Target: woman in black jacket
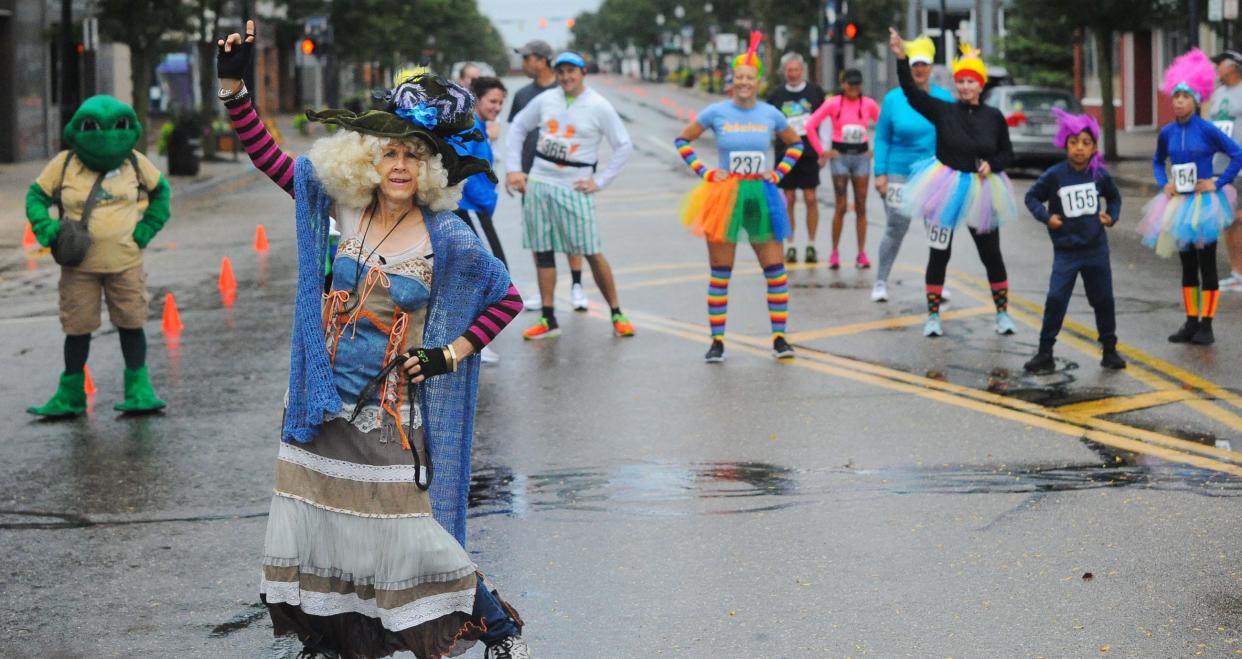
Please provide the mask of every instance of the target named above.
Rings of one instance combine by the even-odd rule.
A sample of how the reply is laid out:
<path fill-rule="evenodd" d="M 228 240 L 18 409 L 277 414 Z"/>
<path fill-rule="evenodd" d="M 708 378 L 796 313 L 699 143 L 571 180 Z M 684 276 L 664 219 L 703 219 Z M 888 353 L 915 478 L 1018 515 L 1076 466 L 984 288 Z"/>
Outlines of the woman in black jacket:
<path fill-rule="evenodd" d="M 907 184 L 905 203 L 912 219 L 921 218 L 926 226 L 930 253 L 925 279 L 929 315 L 924 327 L 925 336 L 942 336 L 939 312 L 953 233 L 960 223 L 965 222 L 987 272 L 996 309 L 996 332 L 1006 336 L 1016 329 L 1007 311 L 1007 275 L 1000 249 L 998 226 L 1018 216 L 1014 192 L 1004 171 L 1014 160 L 1005 117 L 996 109 L 979 102 L 987 77 L 986 67 L 976 51 L 968 51 L 952 65 L 958 102 L 948 102 L 932 97 L 913 81 L 902 37 L 890 27 L 890 47 L 897 58 L 897 71 L 901 87 L 912 107 L 936 127 L 936 157 L 914 164 Z"/>

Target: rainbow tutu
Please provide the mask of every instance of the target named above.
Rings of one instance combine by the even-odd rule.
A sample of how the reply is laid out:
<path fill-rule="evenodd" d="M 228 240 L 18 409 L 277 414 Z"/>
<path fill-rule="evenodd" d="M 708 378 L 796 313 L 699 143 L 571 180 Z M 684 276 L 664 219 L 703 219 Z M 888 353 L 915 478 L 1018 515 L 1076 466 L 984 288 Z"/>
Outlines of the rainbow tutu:
<path fill-rule="evenodd" d="M 967 226 L 981 233 L 988 233 L 1018 217 L 1015 193 L 1009 179 L 1004 173 L 992 174 L 985 177 L 972 173 L 958 171 L 943 164 L 933 157 L 915 163 L 904 187 L 904 210 L 913 219 L 955 230 L 964 219 Z"/>
<path fill-rule="evenodd" d="M 791 229 L 784 196 L 776 185 L 765 178 L 731 175 L 726 180 L 714 182 L 702 182 L 687 196 L 683 206 L 682 219 L 693 233 L 715 243 L 737 243 L 743 231 L 750 243 L 782 241 L 790 235 Z"/>
<path fill-rule="evenodd" d="M 1237 192 L 1233 185 L 1227 185 L 1221 190 L 1168 196 L 1161 191 L 1143 207 L 1143 218 L 1137 228 L 1142 237 L 1143 244 L 1154 249 L 1158 255 L 1166 257 L 1191 245 L 1200 247 L 1217 241 L 1222 231 L 1232 224 Z"/>

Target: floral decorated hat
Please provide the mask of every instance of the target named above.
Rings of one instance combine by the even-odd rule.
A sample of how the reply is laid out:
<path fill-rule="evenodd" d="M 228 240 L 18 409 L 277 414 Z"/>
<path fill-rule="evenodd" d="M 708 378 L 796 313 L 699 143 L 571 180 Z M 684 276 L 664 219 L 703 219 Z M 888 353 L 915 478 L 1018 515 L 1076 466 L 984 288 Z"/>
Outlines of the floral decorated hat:
<path fill-rule="evenodd" d="M 421 73 L 405 80 L 392 89 L 376 93 L 376 98 L 382 108 L 356 113 L 341 109 L 306 112 L 308 119 L 326 124 L 334 124 L 344 129 L 374 136 L 395 139 L 419 138 L 428 144 L 434 153 L 440 154 L 449 178 L 450 187 L 477 173 L 486 173 L 490 180 L 498 182 L 489 162 L 459 152 L 458 148 L 467 142 L 485 140 L 485 135 L 475 124 L 473 111 L 475 99 L 469 91 L 432 73 Z"/>

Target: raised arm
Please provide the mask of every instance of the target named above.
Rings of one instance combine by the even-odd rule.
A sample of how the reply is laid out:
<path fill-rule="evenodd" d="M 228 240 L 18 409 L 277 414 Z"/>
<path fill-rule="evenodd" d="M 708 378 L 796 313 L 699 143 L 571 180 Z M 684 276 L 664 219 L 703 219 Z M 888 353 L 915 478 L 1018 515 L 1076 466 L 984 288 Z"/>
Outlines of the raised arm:
<path fill-rule="evenodd" d="M 232 125 L 242 143 L 243 147 L 255 166 L 290 195 L 294 196 L 293 183 L 294 159 L 280 148 L 259 117 L 241 79 L 251 60 L 255 38 L 255 26 L 253 21 L 247 21 L 245 39 L 238 33 L 230 34 L 227 39 L 217 41 L 217 69 L 220 85 L 220 97 L 224 102 Z"/>
<path fill-rule="evenodd" d="M 937 123 L 943 109 L 950 104 L 935 98 L 918 86 L 913 79 L 904 41 L 894 28 L 890 27 L 890 40 L 889 45 L 897 60 L 897 71 L 899 83 L 902 90 L 912 107 L 935 125 Z"/>

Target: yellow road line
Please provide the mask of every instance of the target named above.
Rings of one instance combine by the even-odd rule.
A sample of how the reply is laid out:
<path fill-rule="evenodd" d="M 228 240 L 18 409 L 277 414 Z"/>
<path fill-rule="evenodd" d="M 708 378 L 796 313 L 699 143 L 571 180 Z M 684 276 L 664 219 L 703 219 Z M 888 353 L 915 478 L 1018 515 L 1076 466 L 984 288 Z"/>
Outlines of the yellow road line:
<path fill-rule="evenodd" d="M 927 317 L 925 313 L 902 316 L 838 326 L 832 326 L 819 329 L 802 331 L 788 334 L 787 339 L 792 342 L 804 342 L 818 339 L 848 335 L 878 330 L 885 330 L 924 324 Z M 994 307 L 989 305 L 963 309 L 950 310 L 942 314 L 942 318 L 949 319 L 963 318 L 994 313 Z"/>
<path fill-rule="evenodd" d="M 1058 406 L 1056 411 L 1069 415 L 1095 417 L 1128 412 L 1187 400 L 1197 397 L 1194 393 L 1183 390 L 1169 389 L 1128 396 L 1119 396 Z"/>
<path fill-rule="evenodd" d="M 782 364 L 806 369 L 929 399 L 1069 436 L 1086 439 L 1121 450 L 1155 456 L 1165 460 L 1242 477 L 1242 466 L 1207 457 L 1211 455 L 1228 460 L 1242 460 L 1240 455 L 1161 434 L 1088 418 L 1065 416 L 1030 403 L 907 373 L 893 369 L 824 353 L 812 352 L 804 349 L 797 358 Z M 643 312 L 630 312 L 631 317 L 642 321 L 641 328 L 702 343 L 707 335 L 706 326 L 691 332 L 685 327 L 694 325 Z M 762 339 L 732 335 L 729 342 L 731 352 L 741 352 L 770 358 L 770 352 Z M 1114 431 L 1123 430 L 1129 437 Z"/>

